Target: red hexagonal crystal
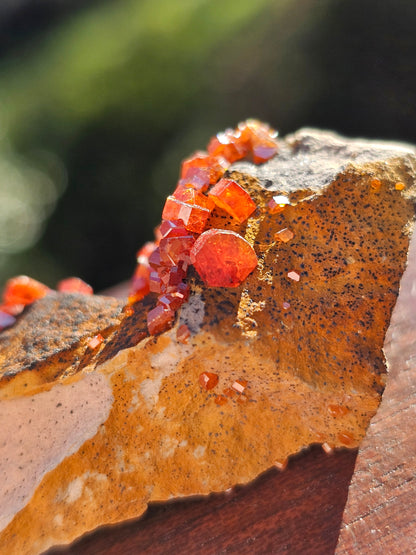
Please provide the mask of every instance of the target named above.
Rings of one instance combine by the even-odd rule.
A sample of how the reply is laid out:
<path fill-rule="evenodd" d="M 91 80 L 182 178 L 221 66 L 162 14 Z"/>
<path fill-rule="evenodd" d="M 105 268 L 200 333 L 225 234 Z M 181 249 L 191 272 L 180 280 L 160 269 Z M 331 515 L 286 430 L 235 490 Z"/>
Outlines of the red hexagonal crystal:
<path fill-rule="evenodd" d="M 241 223 L 245 221 L 256 209 L 256 205 L 248 193 L 236 182 L 230 179 L 222 179 L 209 191 L 209 196 L 216 204 L 227 212 Z"/>
<path fill-rule="evenodd" d="M 18 276 L 7 281 L 3 295 L 3 302 L 7 305 L 28 305 L 34 302 L 34 301 L 43 297 L 51 291 L 47 286 L 27 276 Z"/>
<path fill-rule="evenodd" d="M 93 288 L 85 282 L 79 278 L 75 277 L 71 277 L 61 280 L 57 285 L 57 291 L 61 292 L 72 293 L 78 293 L 88 295 L 93 295 Z"/>
<path fill-rule="evenodd" d="M 150 335 L 155 335 L 169 329 L 172 325 L 175 315 L 174 311 L 166 308 L 162 305 L 158 305 L 153 309 L 148 312 L 147 317 L 147 322 L 148 330 Z"/>
<path fill-rule="evenodd" d="M 162 215 L 162 219 L 167 220 L 175 220 L 182 219 L 187 230 L 196 233 L 200 233 L 204 230 L 207 221 L 210 214 L 210 210 L 199 206 L 180 201 L 172 196 L 169 196 L 166 200 Z"/>
<path fill-rule="evenodd" d="M 256 267 L 258 262 L 256 254 L 253 248 L 243 237 L 232 231 L 217 229 L 211 229 L 201 234 L 196 241 L 191 251 L 191 260 L 200 276 L 207 285 L 215 287 L 238 287 L 244 280 Z"/>

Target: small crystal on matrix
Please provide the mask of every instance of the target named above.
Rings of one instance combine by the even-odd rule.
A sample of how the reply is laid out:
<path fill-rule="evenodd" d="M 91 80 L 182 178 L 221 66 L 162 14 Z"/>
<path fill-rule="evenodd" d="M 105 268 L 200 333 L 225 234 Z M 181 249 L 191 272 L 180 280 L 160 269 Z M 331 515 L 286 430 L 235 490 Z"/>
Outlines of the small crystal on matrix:
<path fill-rule="evenodd" d="M 104 340 L 104 338 L 101 334 L 97 334 L 89 341 L 88 345 L 89 349 L 93 350 L 97 348 Z"/>
<path fill-rule="evenodd" d="M 183 344 L 187 344 L 188 340 L 191 335 L 191 333 L 187 325 L 183 324 L 178 327 L 176 334 L 177 341 Z"/>
<path fill-rule="evenodd" d="M 267 206 L 270 213 L 275 214 L 283 211 L 286 207 L 286 206 L 290 205 L 290 201 L 288 197 L 284 195 L 275 195 L 267 204 Z"/>
<path fill-rule="evenodd" d="M 287 273 L 288 277 L 288 278 L 294 281 L 298 282 L 300 279 L 300 274 L 295 271 L 291 271 Z"/>
<path fill-rule="evenodd" d="M 57 285 L 57 291 L 61 292 L 72 293 L 78 293 L 88 295 L 93 295 L 93 288 L 85 282 L 79 278 L 75 277 L 70 277 L 60 281 Z"/>
<path fill-rule="evenodd" d="M 221 208 L 228 212 L 233 217 L 237 219 L 241 223 L 245 221 L 256 209 L 256 205 L 248 193 L 236 182 L 230 179 L 221 179 L 209 192 L 209 197 Z"/>
<path fill-rule="evenodd" d="M 255 251 L 249 243 L 242 237 L 233 231 L 218 229 L 210 229 L 198 237 L 191 251 L 191 260 L 195 267 L 198 273 L 206 284 L 213 287 L 238 287 L 250 273 L 256 268 L 258 261 Z"/>
<path fill-rule="evenodd" d="M 218 382 L 218 377 L 219 376 L 214 373 L 208 372 L 204 372 L 200 374 L 199 379 L 200 386 L 207 390 L 213 389 L 217 384 Z"/>
<path fill-rule="evenodd" d="M 275 235 L 275 239 L 285 243 L 289 241 L 294 237 L 294 233 L 289 229 L 288 228 L 284 228 L 276 233 Z"/>
<path fill-rule="evenodd" d="M 160 304 L 153 309 L 148 312 L 147 317 L 147 322 L 148 330 L 150 335 L 155 335 L 169 329 L 172 325 L 175 315 L 174 311 L 165 307 Z"/>

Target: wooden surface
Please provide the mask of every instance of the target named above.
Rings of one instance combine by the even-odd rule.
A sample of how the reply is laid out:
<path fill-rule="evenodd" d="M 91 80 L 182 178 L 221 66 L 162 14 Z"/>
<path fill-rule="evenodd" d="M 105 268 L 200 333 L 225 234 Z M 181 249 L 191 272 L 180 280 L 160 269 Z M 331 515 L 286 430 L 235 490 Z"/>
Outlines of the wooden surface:
<path fill-rule="evenodd" d="M 416 499 L 415 495 L 416 477 L 416 239 L 412 238 L 409 254 L 410 264 L 402 279 L 400 295 L 395 308 L 385 344 L 385 351 L 389 366 L 389 377 L 380 408 L 371 423 L 365 439 L 360 449 L 354 474 L 351 484 L 337 551 L 338 554 L 361 553 L 382 553 L 399 554 L 416 553 Z"/>
<path fill-rule="evenodd" d="M 248 486 L 238 487 L 230 493 L 214 494 L 206 498 L 180 500 L 151 506 L 141 519 L 96 531 L 77 541 L 70 548 L 50 550 L 49 555 L 63 553 L 74 555 L 125 554 L 191 554 L 250 553 L 367 554 L 387 553 L 394 554 L 416 552 L 416 504 L 414 493 L 416 469 L 416 241 L 412 240 L 409 267 L 403 279 L 401 293 L 386 343 L 386 353 L 389 361 L 390 373 L 382 404 L 357 455 L 356 451 L 341 451 L 327 456 L 318 446 L 292 459 L 286 471 L 270 470 Z"/>

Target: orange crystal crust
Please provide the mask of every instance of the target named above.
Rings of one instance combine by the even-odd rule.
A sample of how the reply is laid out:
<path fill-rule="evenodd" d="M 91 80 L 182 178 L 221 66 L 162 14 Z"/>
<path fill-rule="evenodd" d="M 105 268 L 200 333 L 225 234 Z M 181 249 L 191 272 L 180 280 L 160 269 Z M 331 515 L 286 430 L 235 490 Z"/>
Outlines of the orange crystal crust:
<path fill-rule="evenodd" d="M 221 179 L 209 192 L 209 197 L 221 208 L 228 212 L 233 217 L 237 219 L 241 223 L 245 221 L 256 209 L 256 205 L 249 195 L 238 183 L 231 179 Z"/>
<path fill-rule="evenodd" d="M 258 261 L 255 251 L 249 243 L 242 237 L 233 231 L 217 229 L 210 229 L 202 234 L 196 241 L 191 251 L 191 260 L 206 285 L 213 287 L 238 287 L 250 273 L 256 268 Z"/>

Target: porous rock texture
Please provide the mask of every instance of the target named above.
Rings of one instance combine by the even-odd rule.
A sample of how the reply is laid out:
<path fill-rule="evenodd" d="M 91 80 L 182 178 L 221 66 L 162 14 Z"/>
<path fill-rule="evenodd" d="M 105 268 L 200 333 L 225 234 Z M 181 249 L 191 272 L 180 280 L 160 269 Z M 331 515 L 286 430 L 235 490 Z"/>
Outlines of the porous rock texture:
<path fill-rule="evenodd" d="M 156 337 L 147 337 L 145 311 L 155 302 L 151 295 L 136 305 L 134 315 L 121 312 L 121 304 L 111 299 L 59 294 L 44 298 L 27 309 L 13 328 L 1 334 L 0 415 L 0 544 L 3 553 L 38 554 L 52 545 L 65 544 L 95 527 L 139 516 L 150 501 L 223 490 L 250 481 L 263 471 L 315 442 L 331 447 L 357 447 L 379 403 L 386 379 L 383 343 L 405 265 L 414 214 L 415 149 L 406 145 L 349 140 L 317 130 L 302 130 L 279 142 L 279 155 L 260 167 L 241 162 L 231 167 L 230 176 L 249 192 L 259 208 L 243 225 L 235 222 L 217 208 L 207 226 L 236 230 L 253 245 L 260 263 L 240 287 L 230 289 L 208 288 L 193 273 L 190 301 L 182 307 L 174 328 Z M 276 194 L 290 195 L 291 205 L 275 215 L 267 211 L 267 202 Z M 210 391 L 202 390 L 198 378 L 204 370 L 219 375 L 218 384 Z M 185 322 L 192 333 L 188 345 L 176 341 L 176 328 Z M 93 353 L 88 348 L 88 339 L 100 331 L 106 341 Z M 283 228 L 289 228 L 295 236 L 285 244 L 274 237 Z M 236 380 L 247 382 L 244 392 L 224 395 Z M 299 282 L 287 277 L 292 270 L 300 276 Z M 63 319 L 71 332 L 61 332 Z"/>

